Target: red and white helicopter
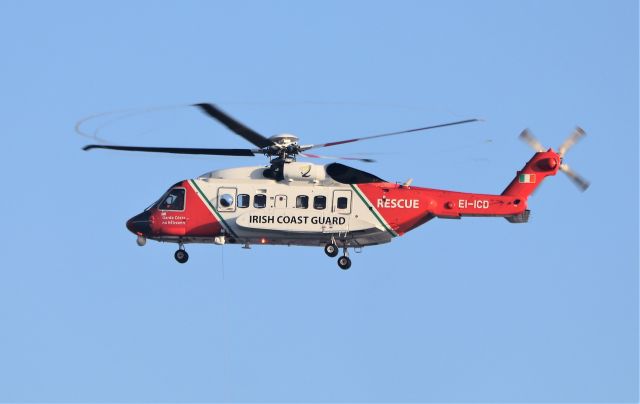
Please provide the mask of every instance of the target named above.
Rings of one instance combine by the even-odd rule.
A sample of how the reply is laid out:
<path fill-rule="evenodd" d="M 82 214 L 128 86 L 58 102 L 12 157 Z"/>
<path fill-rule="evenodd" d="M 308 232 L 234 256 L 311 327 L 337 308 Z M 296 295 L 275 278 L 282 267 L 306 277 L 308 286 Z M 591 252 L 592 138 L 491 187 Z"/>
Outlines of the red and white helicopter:
<path fill-rule="evenodd" d="M 537 151 L 500 195 L 468 193 L 411 186 L 411 179 L 402 184 L 388 182 L 374 175 L 336 162 L 320 165 L 295 161 L 298 155 L 314 158 L 325 157 L 304 152 L 309 150 L 376 138 L 432 129 L 477 121 L 473 119 L 396 132 L 313 145 L 301 145 L 293 134 L 280 134 L 268 138 L 245 126 L 212 104 L 204 103 L 193 105 L 257 147 L 252 149 L 173 148 L 100 145 L 86 145 L 83 150 L 97 149 L 207 155 L 243 156 L 266 155 L 270 160 L 270 165 L 222 169 L 173 184 L 158 201 L 127 221 L 126 227 L 138 236 L 137 243 L 143 247 L 147 239 L 177 243 L 179 247 L 174 256 L 179 263 L 186 263 L 189 257 L 183 245 L 190 243 L 240 244 L 248 249 L 252 244 L 322 246 L 329 257 L 336 257 L 341 247 L 344 253 L 338 260 L 339 268 L 346 270 L 351 266 L 349 250 L 385 243 L 435 218 L 458 219 L 464 216 L 503 217 L 511 223 L 524 223 L 528 221 L 527 197 L 548 177 L 562 170 L 583 191 L 590 185 L 563 162 L 564 154 L 586 133 L 578 127 L 556 151 L 544 148 L 526 129 L 519 135 Z M 366 161 L 370 159 L 341 158 Z"/>

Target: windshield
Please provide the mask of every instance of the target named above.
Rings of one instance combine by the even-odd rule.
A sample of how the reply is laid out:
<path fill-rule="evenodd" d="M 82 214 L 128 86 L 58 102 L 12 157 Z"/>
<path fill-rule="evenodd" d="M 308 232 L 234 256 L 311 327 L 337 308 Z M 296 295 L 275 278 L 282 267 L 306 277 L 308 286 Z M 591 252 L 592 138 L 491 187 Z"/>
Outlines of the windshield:
<path fill-rule="evenodd" d="M 180 201 L 177 200 L 182 199 L 182 204 L 184 204 L 184 188 L 176 188 L 183 183 L 182 182 L 178 182 L 171 187 L 158 199 L 143 210 L 146 211 L 155 207 L 162 203 L 162 206 L 168 206 L 172 205 L 171 202 L 175 203 Z M 171 193 L 176 190 L 182 190 L 181 196 L 179 193 Z M 160 209 L 167 210 L 174 210 L 174 209 L 169 209 L 166 207 L 160 207 Z M 180 209 L 175 209 L 177 210 L 184 210 L 184 206 Z"/>
<path fill-rule="evenodd" d="M 185 192 L 185 188 L 174 188 L 169 191 L 161 202 L 158 206 L 158 210 L 166 210 L 179 211 L 184 210 Z"/>

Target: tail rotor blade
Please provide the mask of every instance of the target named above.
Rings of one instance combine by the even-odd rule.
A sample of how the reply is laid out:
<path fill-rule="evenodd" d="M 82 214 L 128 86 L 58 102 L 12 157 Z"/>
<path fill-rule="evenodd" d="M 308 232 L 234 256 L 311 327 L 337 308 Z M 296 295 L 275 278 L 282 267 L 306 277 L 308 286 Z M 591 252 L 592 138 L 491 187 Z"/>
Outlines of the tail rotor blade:
<path fill-rule="evenodd" d="M 568 150 L 584 136 L 586 135 L 585 131 L 580 127 L 576 127 L 576 128 L 572 133 L 563 143 L 559 148 L 559 152 L 558 153 L 560 157 L 563 157 Z"/>
<path fill-rule="evenodd" d="M 519 135 L 520 139 L 529 144 L 532 148 L 538 152 L 544 152 L 546 149 L 542 145 L 531 133 L 528 129 L 524 129 Z"/>
<path fill-rule="evenodd" d="M 587 190 L 590 185 L 589 181 L 588 181 L 582 177 L 574 171 L 565 163 L 560 165 L 560 170 L 564 172 L 571 180 L 574 184 L 580 188 L 583 192 Z"/>

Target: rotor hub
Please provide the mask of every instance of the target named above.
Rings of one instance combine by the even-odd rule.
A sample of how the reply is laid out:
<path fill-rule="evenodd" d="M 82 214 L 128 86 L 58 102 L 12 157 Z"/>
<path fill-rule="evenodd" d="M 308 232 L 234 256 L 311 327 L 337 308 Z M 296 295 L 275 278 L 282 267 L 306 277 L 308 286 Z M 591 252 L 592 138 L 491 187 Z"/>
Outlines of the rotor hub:
<path fill-rule="evenodd" d="M 297 143 L 299 139 L 298 137 L 292 134 L 288 133 L 281 133 L 283 134 L 278 134 L 270 137 L 269 140 L 270 140 L 275 144 L 285 146 L 292 144 L 297 144 Z"/>

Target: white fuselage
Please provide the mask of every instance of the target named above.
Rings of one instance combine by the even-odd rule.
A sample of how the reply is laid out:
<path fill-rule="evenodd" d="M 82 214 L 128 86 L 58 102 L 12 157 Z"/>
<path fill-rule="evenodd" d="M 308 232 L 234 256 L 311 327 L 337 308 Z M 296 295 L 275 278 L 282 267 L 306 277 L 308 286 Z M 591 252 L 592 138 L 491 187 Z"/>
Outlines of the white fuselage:
<path fill-rule="evenodd" d="M 325 166 L 293 162 L 284 165 L 283 179 L 279 181 L 263 178 L 264 167 L 246 167 L 218 170 L 189 181 L 211 213 L 222 225 L 224 233 L 236 243 L 261 244 L 307 245 L 321 246 L 334 239 L 341 245 L 362 246 L 389 242 L 393 237 L 360 196 L 354 185 L 338 183 L 325 174 Z M 200 242 L 204 241 L 184 239 L 185 242 Z"/>

